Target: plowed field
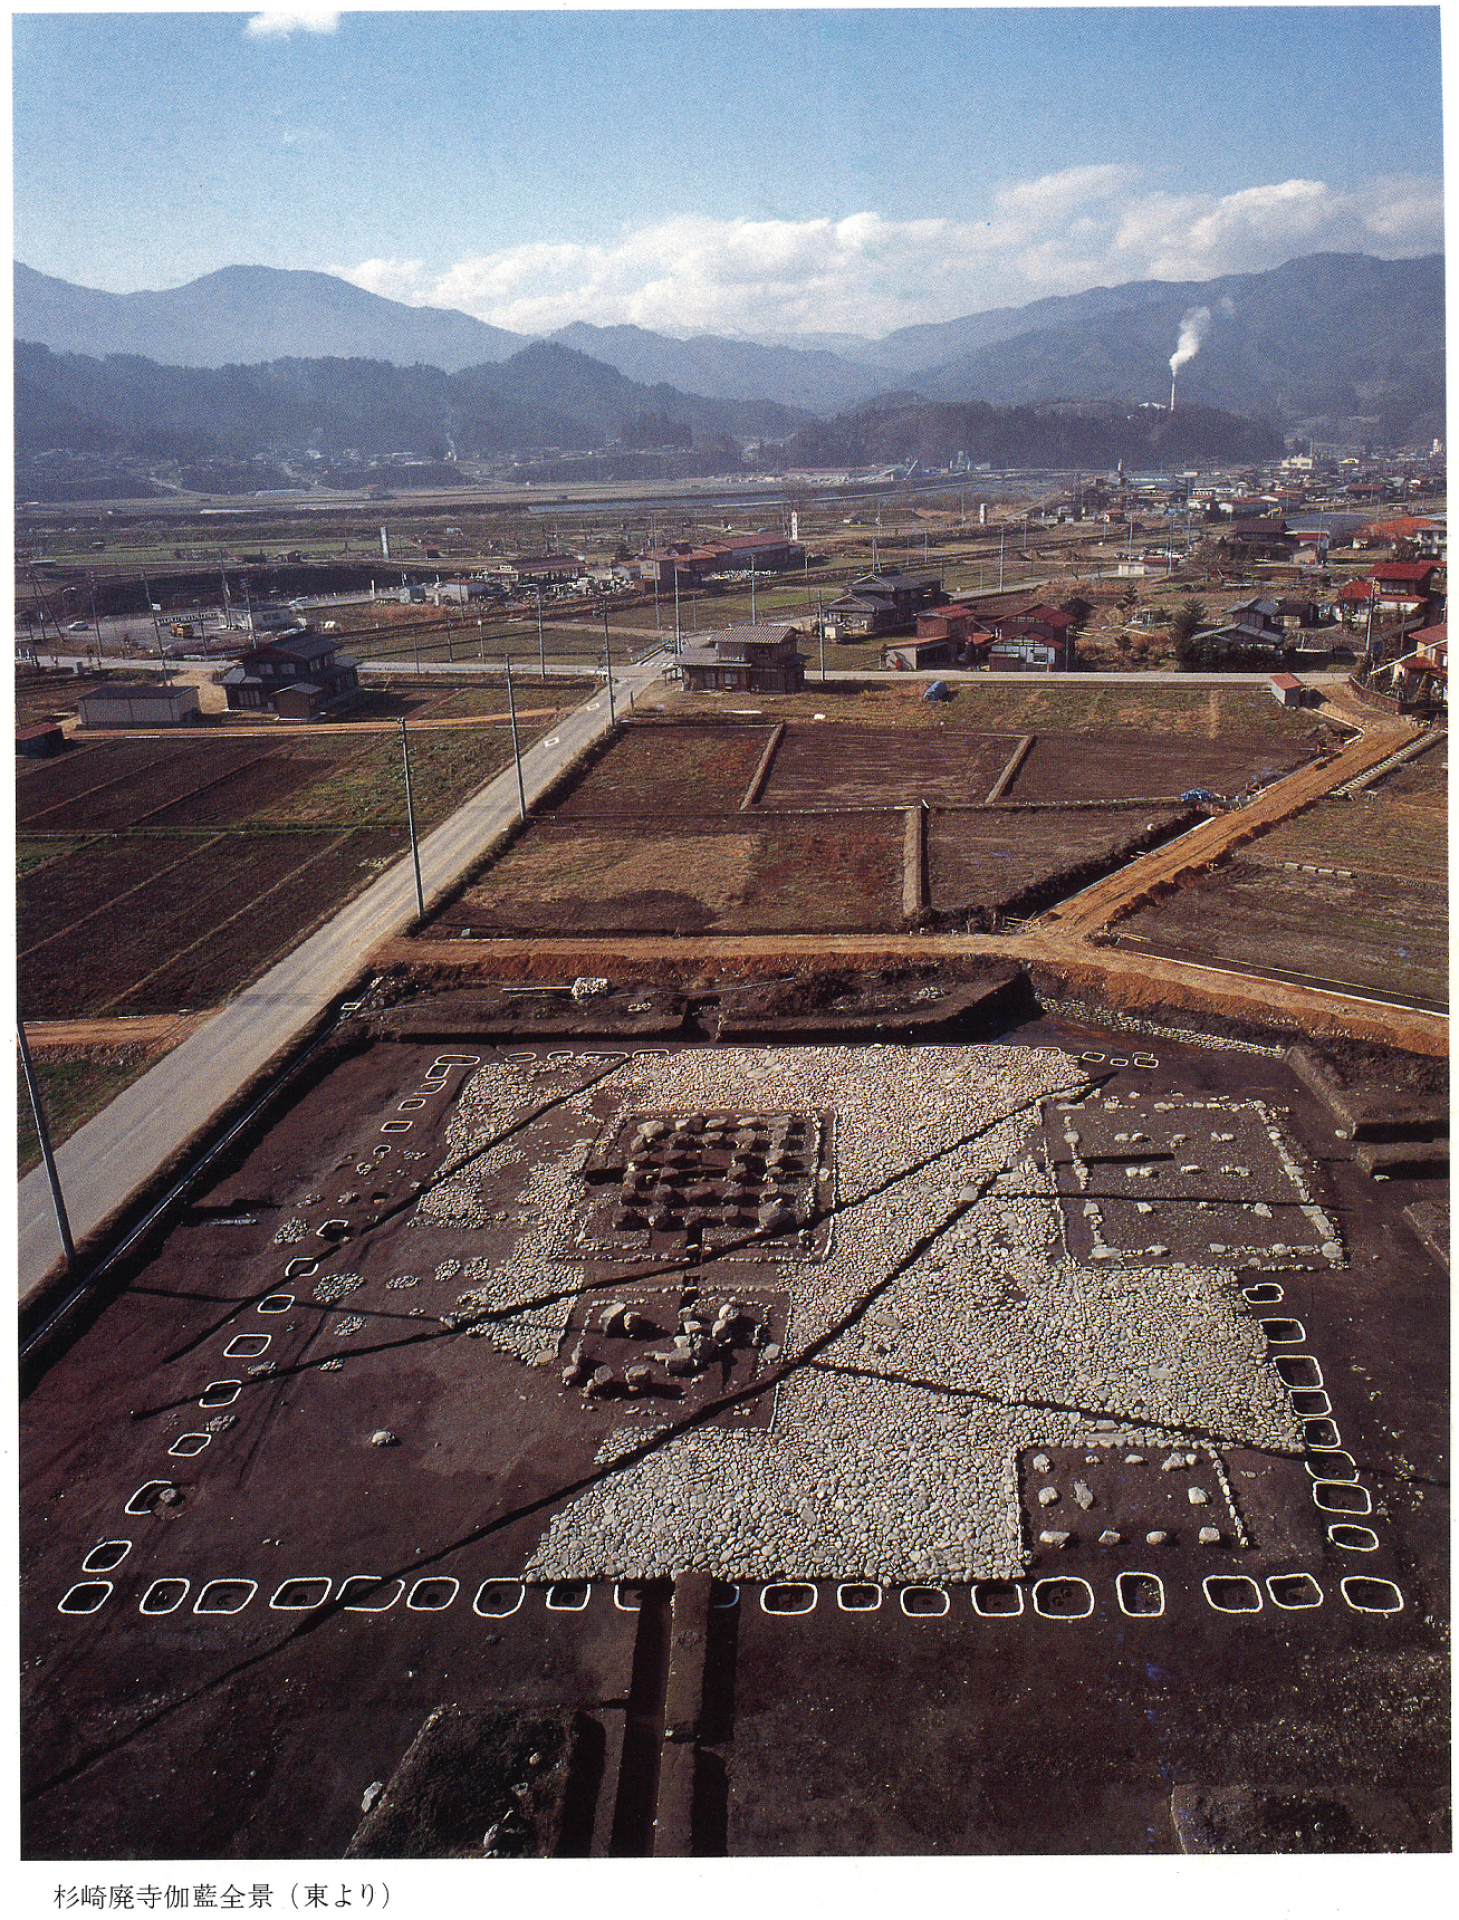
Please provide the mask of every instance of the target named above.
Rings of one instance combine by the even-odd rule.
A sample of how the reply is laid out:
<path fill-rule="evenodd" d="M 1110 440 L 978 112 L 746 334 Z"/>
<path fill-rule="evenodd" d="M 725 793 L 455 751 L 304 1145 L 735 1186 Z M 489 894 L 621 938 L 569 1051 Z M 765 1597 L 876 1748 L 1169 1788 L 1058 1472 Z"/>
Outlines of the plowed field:
<path fill-rule="evenodd" d="M 773 722 L 747 719 L 743 723 L 665 724 L 638 721 L 629 725 L 608 752 L 555 808 L 557 818 L 568 819 L 633 814 L 671 817 L 687 811 L 699 815 L 737 811 L 770 738 Z"/>
<path fill-rule="evenodd" d="M 1261 970 L 1444 1005 L 1448 1005 L 1448 914 L 1445 888 L 1355 872 L 1352 879 L 1289 871 L 1257 860 L 1238 859 L 1206 881 L 1184 888 L 1119 922 L 1120 941 L 1138 953 L 1145 944 L 1177 957 Z"/>
<path fill-rule="evenodd" d="M 19 997 L 28 1017 L 163 1011 L 218 1004 L 377 874 L 379 862 L 400 857 L 406 847 L 399 832 L 232 834 L 198 837 L 134 836 L 117 845 L 99 839 L 24 876 L 18 888 Z"/>
<path fill-rule="evenodd" d="M 1050 812 L 998 808 L 973 812 L 934 812 L 928 827 L 928 876 L 931 907 L 939 913 L 974 910 L 1028 911 L 1052 889 L 1060 891 L 1077 884 L 1080 875 L 1119 863 L 1190 815 L 1177 808 L 1104 809 Z"/>
<path fill-rule="evenodd" d="M 888 813 L 848 819 L 744 816 L 744 824 L 708 820 L 656 832 L 641 826 L 558 822 L 538 826 L 467 888 L 431 925 L 431 938 L 447 938 L 468 926 L 476 935 L 524 933 L 741 932 L 877 930 L 901 925 L 902 817 Z"/>
<path fill-rule="evenodd" d="M 758 803 L 759 810 L 877 806 L 904 807 L 921 803 L 968 806 L 984 802 L 1018 744 L 1018 735 L 944 731 L 930 732 L 878 727 L 802 723 L 786 727 Z"/>
<path fill-rule="evenodd" d="M 1004 797 L 1015 800 L 1064 801 L 1175 796 L 1193 788 L 1207 788 L 1224 796 L 1241 792 L 1251 781 L 1262 785 L 1302 764 L 1310 755 L 1309 743 L 1303 739 L 1207 738 L 1113 732 L 1093 738 L 1076 734 L 1040 733 Z"/>

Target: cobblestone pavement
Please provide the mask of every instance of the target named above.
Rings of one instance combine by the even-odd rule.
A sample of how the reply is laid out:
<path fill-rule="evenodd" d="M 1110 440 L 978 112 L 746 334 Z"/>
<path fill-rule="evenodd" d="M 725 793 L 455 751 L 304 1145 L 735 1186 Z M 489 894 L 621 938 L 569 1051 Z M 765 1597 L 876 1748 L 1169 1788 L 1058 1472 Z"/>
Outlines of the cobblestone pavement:
<path fill-rule="evenodd" d="M 634 1405 L 600 1448 L 601 1477 L 554 1518 L 526 1572 L 532 1578 L 651 1577 L 702 1567 L 726 1579 L 861 1578 L 883 1582 L 1015 1576 L 1029 1564 L 1034 1527 L 1020 1499 L 1020 1456 L 1032 1448 L 1203 1448 L 1173 1456 L 1222 1528 L 1240 1530 L 1219 1462 L 1222 1445 L 1297 1452 L 1302 1435 L 1257 1323 L 1244 1311 L 1236 1274 L 1204 1249 L 1185 1260 L 1161 1248 L 1083 1259 L 1072 1256 L 1041 1109 L 1082 1100 L 1089 1071 L 1065 1053 L 1021 1048 L 694 1050 L 629 1063 L 612 1077 L 616 1106 L 606 1123 L 590 1092 L 567 1095 L 578 1141 L 546 1162 L 510 1126 L 552 1087 L 536 1067 L 493 1062 L 476 1072 L 453 1121 L 448 1157 L 475 1156 L 426 1196 L 422 1211 L 441 1224 L 476 1224 L 504 1176 L 520 1180 L 512 1258 L 462 1267 L 472 1302 L 495 1313 L 481 1330 L 524 1363 L 554 1358 L 585 1279 L 581 1165 L 596 1141 L 642 1111 L 755 1115 L 834 1112 L 834 1224 L 823 1258 L 793 1232 L 765 1246 L 754 1285 L 786 1289 L 792 1304 L 783 1357 L 759 1376 L 776 1401 L 769 1428 L 736 1429 Z M 707 1297 L 753 1291 L 743 1259 L 705 1259 L 694 1279 Z"/>

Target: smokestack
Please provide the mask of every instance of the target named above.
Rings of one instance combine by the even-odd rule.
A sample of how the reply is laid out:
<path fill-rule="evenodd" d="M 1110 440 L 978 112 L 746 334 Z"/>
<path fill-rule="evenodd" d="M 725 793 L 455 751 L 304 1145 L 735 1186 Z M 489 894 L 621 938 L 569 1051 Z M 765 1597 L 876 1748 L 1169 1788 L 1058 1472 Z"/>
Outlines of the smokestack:
<path fill-rule="evenodd" d="M 1203 306 L 1189 309 L 1183 317 L 1176 348 L 1170 357 L 1169 365 L 1172 376 L 1171 413 L 1175 411 L 1175 387 L 1179 368 L 1198 353 L 1211 320 L 1210 309 Z"/>

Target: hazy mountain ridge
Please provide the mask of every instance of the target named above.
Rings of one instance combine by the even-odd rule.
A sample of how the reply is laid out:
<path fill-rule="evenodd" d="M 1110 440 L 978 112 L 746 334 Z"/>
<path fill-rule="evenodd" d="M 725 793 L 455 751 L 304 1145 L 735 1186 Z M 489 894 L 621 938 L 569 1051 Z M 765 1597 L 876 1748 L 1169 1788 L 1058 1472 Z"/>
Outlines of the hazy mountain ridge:
<path fill-rule="evenodd" d="M 486 456 L 536 447 L 596 447 L 621 436 L 625 426 L 679 425 L 698 439 L 787 433 L 807 414 L 766 403 L 725 402 L 630 381 L 615 370 L 553 342 L 533 342 L 509 360 L 450 373 L 423 364 L 407 368 L 360 358 L 285 358 L 261 365 L 202 368 L 164 366 L 139 356 L 97 357 L 56 353 L 36 343 L 16 343 L 15 443 L 18 454 L 54 447 L 187 459 L 311 448 L 332 456 L 350 448 L 369 456 L 405 451 Z"/>
<path fill-rule="evenodd" d="M 1210 317 L 1200 352 L 1180 370 L 1176 400 L 1272 419 L 1282 425 L 1334 429 L 1337 423 L 1368 418 L 1376 440 L 1399 442 L 1442 434 L 1445 381 L 1444 261 L 1441 255 L 1390 263 L 1359 255 L 1315 255 L 1257 275 L 1235 275 L 1198 283 L 1145 283 L 1037 304 L 1042 324 L 1000 334 L 1004 316 L 988 315 L 990 337 L 958 357 L 915 374 L 915 385 L 932 400 L 994 399 L 1020 405 L 1074 392 L 1090 400 L 1169 401 L 1169 363 L 1185 314 L 1204 307 Z"/>
<path fill-rule="evenodd" d="M 1186 314 L 1204 307 L 1209 317 L 1200 351 L 1181 370 L 1178 399 L 1328 437 L 1417 445 L 1444 432 L 1445 358 L 1443 256 L 1384 262 L 1364 255 L 1320 254 L 1290 261 L 1277 269 L 1198 282 L 1136 282 L 898 330 L 875 342 L 840 333 L 809 337 L 801 344 L 707 334 L 673 338 L 637 327 L 574 324 L 536 343 L 460 314 L 389 301 L 330 275 L 244 267 L 226 269 L 169 292 L 119 296 L 80 289 L 16 265 L 16 338 L 99 359 L 119 353 L 163 366 L 211 371 L 330 360 L 469 378 L 459 393 L 417 381 L 407 401 L 383 391 L 367 405 L 328 394 L 357 425 L 355 445 L 401 404 L 405 421 L 437 420 L 439 434 L 458 435 L 455 420 L 483 451 L 500 449 L 505 433 L 522 445 L 596 445 L 617 436 L 624 419 L 660 414 L 701 434 L 779 435 L 806 412 L 839 416 L 915 394 L 928 401 L 1020 406 L 1076 395 L 1090 401 L 1169 402 L 1169 361 Z M 64 409 L 76 436 L 102 431 L 113 400 L 91 412 L 51 376 L 21 401 L 27 433 L 46 415 L 59 433 Z M 273 433 L 268 404 L 249 416 Z M 487 370 L 505 366 L 516 372 L 493 385 Z M 575 356 L 557 361 L 522 356 L 553 352 Z"/>
<path fill-rule="evenodd" d="M 551 337 L 611 365 L 632 378 L 647 382 L 666 381 L 682 389 L 740 400 L 767 399 L 814 411 L 831 411 L 868 399 L 887 383 L 887 371 L 879 366 L 853 364 L 833 351 L 768 344 L 716 335 L 694 335 L 681 340 L 632 326 L 601 327 L 577 321 Z"/>
<path fill-rule="evenodd" d="M 529 339 L 450 310 L 412 306 L 380 297 L 333 275 L 251 266 L 230 266 L 174 289 L 119 295 L 72 285 L 15 262 L 15 337 L 98 358 L 129 353 L 167 365 L 217 368 L 229 364 L 258 364 L 286 358 L 366 358 L 406 366 L 426 363 L 448 372 L 508 358 Z"/>
<path fill-rule="evenodd" d="M 798 429 L 785 448 L 791 466 L 843 466 L 855 469 L 917 461 L 934 470 L 947 467 L 960 456 L 998 468 L 1113 468 L 1118 461 L 1157 469 L 1198 460 L 1261 461 L 1279 457 L 1285 448 L 1282 434 L 1272 425 L 1196 404 L 1176 410 L 1069 402 L 1005 407 L 977 403 L 932 403 L 905 397 L 827 421 L 815 419 Z"/>

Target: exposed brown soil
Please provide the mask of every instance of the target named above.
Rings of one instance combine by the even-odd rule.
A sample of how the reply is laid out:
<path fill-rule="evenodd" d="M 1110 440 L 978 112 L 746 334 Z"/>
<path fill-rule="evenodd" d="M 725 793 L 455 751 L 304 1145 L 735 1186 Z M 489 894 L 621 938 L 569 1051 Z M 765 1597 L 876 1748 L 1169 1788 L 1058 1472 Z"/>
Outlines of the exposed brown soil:
<path fill-rule="evenodd" d="M 901 919 L 901 818 L 888 814 L 853 818 L 750 815 L 665 822 L 656 830 L 642 824 L 554 819 L 532 828 L 432 920 L 436 938 L 469 927 L 473 936 L 522 932 L 685 933 L 822 929 L 832 931 L 898 926 Z"/>
<path fill-rule="evenodd" d="M 28 1016 L 71 1016 L 109 1012 L 167 1012 L 219 1002 L 378 873 L 378 863 L 400 856 L 400 836 L 362 831 L 129 838 L 118 849 L 99 839 L 28 874 L 19 887 L 19 992 Z"/>
<path fill-rule="evenodd" d="M 1155 737 L 1145 734 L 1106 733 L 1097 737 L 1040 733 L 1005 797 L 1014 800 L 1076 800 L 1122 798 L 1166 795 L 1177 798 L 1188 790 L 1203 787 L 1226 797 L 1283 775 L 1311 757 L 1311 742 L 1234 737 L 1216 739 Z"/>
<path fill-rule="evenodd" d="M 1211 866 L 1282 821 L 1288 819 L 1378 763 L 1394 748 L 1395 731 L 1376 727 L 1366 737 L 1356 740 L 1335 756 L 1303 768 L 1255 795 L 1245 806 L 1210 819 L 1187 835 L 1080 893 L 1044 916 L 1045 922 L 1077 936 L 1088 936 L 1194 873 Z"/>
<path fill-rule="evenodd" d="M 25 1022 L 26 1038 L 32 1049 L 79 1051 L 97 1048 L 108 1049 L 136 1044 L 152 1046 L 162 1043 L 175 1045 L 197 1026 L 202 1016 L 167 1013 L 158 1015 Z"/>
<path fill-rule="evenodd" d="M 737 810 L 772 731 L 771 721 L 712 724 L 665 724 L 639 720 L 629 723 L 607 753 L 595 761 L 588 775 L 573 786 L 554 809 L 560 818 L 572 819 L 630 814 L 662 819 L 688 813 L 701 816 Z"/>
<path fill-rule="evenodd" d="M 1248 846 L 1247 856 L 1268 863 L 1293 862 L 1304 866 L 1337 867 L 1397 880 L 1443 887 L 1447 884 L 1447 821 L 1443 810 L 1404 800 L 1385 801 L 1360 795 L 1352 799 L 1329 799 L 1278 825 Z"/>
<path fill-rule="evenodd" d="M 929 819 L 927 856 L 930 903 L 935 914 L 955 915 L 961 911 L 1028 913 L 1144 849 L 1198 816 L 1174 806 L 1029 813 L 1003 807 L 986 811 L 933 812 Z"/>
<path fill-rule="evenodd" d="M 1235 972 L 1180 959 L 1095 945 L 1040 924 L 1006 936 L 935 934 L 809 934 L 570 939 L 544 936 L 514 941 L 399 940 L 385 943 L 372 958 L 376 969 L 424 984 L 463 987 L 471 980 L 570 982 L 580 976 L 658 980 L 710 988 L 720 983 L 845 968 L 874 971 L 926 964 L 958 972 L 971 960 L 1014 959 L 1029 968 L 1038 989 L 1162 1020 L 1187 1008 L 1236 1027 L 1292 1035 L 1344 1035 L 1421 1054 L 1447 1057 L 1449 1040 L 1447 1015 L 1383 1004 L 1366 996 Z"/>
<path fill-rule="evenodd" d="M 1116 1602 L 1116 1574 L 1153 1565 L 1135 1522 L 1181 1504 L 1151 1455 L 1140 1469 L 1068 1448 L 1056 1409 L 1047 1444 L 1067 1493 L 1082 1474 L 1129 1537 L 1109 1548 L 1085 1533 L 1035 1561 L 1008 1616 L 980 1615 L 965 1585 L 949 1586 L 949 1611 L 917 1613 L 918 1590 L 886 1591 L 874 1611 L 844 1612 L 827 1580 L 810 1615 L 776 1614 L 754 1583 L 718 1596 L 703 1640 L 698 1739 L 664 1741 L 667 1642 L 642 1590 L 514 1591 L 548 1518 L 603 1468 L 600 1447 L 623 1416 L 443 1323 L 462 1283 L 442 1261 L 495 1250 L 493 1223 L 467 1233 L 411 1224 L 411 1185 L 438 1165 L 461 1067 L 416 1135 L 418 1161 L 393 1152 L 360 1179 L 384 1115 L 429 1072 L 441 1045 L 384 1040 L 340 1050 L 194 1194 L 93 1325 L 59 1356 L 22 1403 L 23 1847 L 33 1860 L 286 1859 L 645 1851 L 658 1842 L 733 1856 L 1175 1852 L 1172 1787 L 1192 1788 L 1207 1814 L 1262 1783 L 1255 1821 L 1222 1817 L 1196 1846 L 1446 1848 L 1443 1399 L 1446 1292 L 1400 1219 L 1404 1189 L 1375 1189 L 1283 1061 L 1157 1042 L 1160 1073 L 1108 1068 L 1120 1100 L 1236 1095 L 1278 1108 L 1344 1231 L 1343 1267 L 1283 1274 L 1364 1485 L 1373 1489 L 1379 1548 L 1360 1561 L 1329 1546 L 1305 1460 L 1230 1449 L 1224 1458 L 1251 1544 L 1204 1550 L 1176 1520 L 1160 1550 L 1161 1612 L 1132 1618 Z M 1321 1608 L 1227 1617 L 1203 1597 L 1202 1575 L 1286 1576 L 1310 1569 L 1326 1595 Z M 176 1435 L 208 1421 L 197 1396 L 231 1367 L 243 1388 L 207 1452 L 189 1462 L 166 1454 Z M 132 1541 L 95 1615 L 57 1610 L 98 1541 Z M 1356 1614 L 1338 1589 L 1353 1571 L 1398 1582 L 1406 1605 L 1390 1617 Z M 305 1246 L 356 1290 L 327 1301 L 281 1270 Z M 1018 1041 L 1110 1050 L 1109 1036 L 1040 1019 Z M 1088 1582 L 1089 1613 L 1058 1620 L 1039 1611 L 1033 1578 L 1076 1593 Z M 351 1239 L 276 1243 L 281 1222 L 346 1216 Z M 121 1519 L 132 1490 L 165 1473 L 179 1485 L 179 1504 Z M 223 1352 L 255 1327 L 272 1331 L 271 1372 Z M 353 1612 L 335 1582 L 372 1575 L 389 1610 Z M 156 1580 L 190 1583 L 171 1614 L 140 1607 Z M 330 1599 L 312 1607 L 289 1591 L 329 1579 Z M 687 1786 L 680 1829 L 662 1817 L 677 1783 Z M 257 1312 L 284 1285 L 296 1298 L 274 1318 Z M 196 1605 L 215 1581 L 237 1613 Z M 361 1826 L 361 1796 L 377 1781 L 388 1790 Z M 584 1739 L 576 1769 L 559 1735 Z"/>
<path fill-rule="evenodd" d="M 1448 1004 L 1448 910 L 1444 889 L 1363 874 L 1342 878 L 1285 870 L 1240 857 L 1211 876 L 1143 907 L 1118 923 L 1121 946 L 1149 943 L 1162 951 L 1216 964 L 1233 964 L 1280 975 L 1289 972 L 1366 991 L 1378 997 L 1393 995 Z"/>
<path fill-rule="evenodd" d="M 1401 801 L 1443 811 L 1448 799 L 1447 736 L 1446 730 L 1422 751 L 1375 783 L 1366 791 L 1384 800 Z"/>
<path fill-rule="evenodd" d="M 984 801 L 1018 743 L 1018 735 L 944 730 L 915 732 L 878 726 L 858 726 L 850 735 L 843 725 L 788 724 L 757 805 L 760 811 L 803 808 L 902 807 L 919 804 L 968 805 Z"/>

